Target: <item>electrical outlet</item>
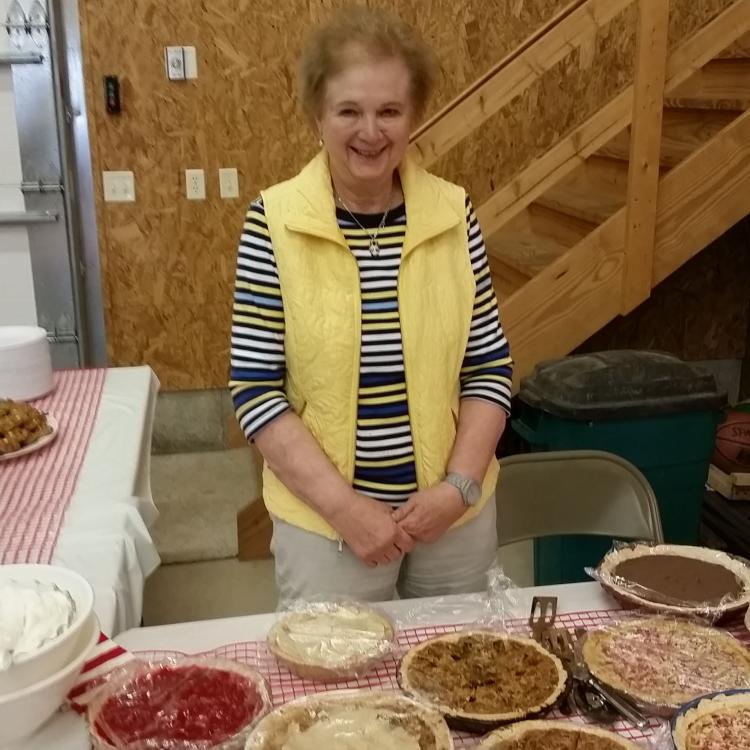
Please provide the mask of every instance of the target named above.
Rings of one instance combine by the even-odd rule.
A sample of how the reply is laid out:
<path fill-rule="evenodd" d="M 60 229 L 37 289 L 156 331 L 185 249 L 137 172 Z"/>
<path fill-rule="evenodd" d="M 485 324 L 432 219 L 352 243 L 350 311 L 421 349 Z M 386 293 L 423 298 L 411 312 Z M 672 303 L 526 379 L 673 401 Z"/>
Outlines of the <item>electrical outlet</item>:
<path fill-rule="evenodd" d="M 203 200 L 206 198 L 204 170 L 200 169 L 185 169 L 186 193 L 186 197 L 191 200 Z"/>
<path fill-rule="evenodd" d="M 238 198 L 239 196 L 238 173 L 236 168 L 219 168 L 219 175 L 220 196 L 225 199 Z"/>
<path fill-rule="evenodd" d="M 103 171 L 103 178 L 104 200 L 107 202 L 135 202 L 135 197 L 134 176 L 132 171 Z"/>
<path fill-rule="evenodd" d="M 171 46 L 165 48 L 165 61 L 166 73 L 169 80 L 185 80 L 186 76 L 185 69 L 185 57 L 183 47 L 179 46 Z"/>

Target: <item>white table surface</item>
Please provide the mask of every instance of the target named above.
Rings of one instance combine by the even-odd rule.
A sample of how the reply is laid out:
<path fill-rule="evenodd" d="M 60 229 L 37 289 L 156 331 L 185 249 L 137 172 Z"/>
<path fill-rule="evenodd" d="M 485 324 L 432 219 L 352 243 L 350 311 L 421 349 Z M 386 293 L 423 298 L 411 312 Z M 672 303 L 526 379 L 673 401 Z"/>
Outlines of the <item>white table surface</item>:
<path fill-rule="evenodd" d="M 119 634 L 114 640 L 132 651 L 175 650 L 190 653 L 208 650 L 227 644 L 264 638 L 276 615 L 266 614 L 133 629 Z M 468 622 L 484 613 L 480 596 L 452 596 L 441 599 L 427 599 L 387 602 L 380 606 L 394 618 L 400 627 L 411 627 L 430 624 L 447 624 Z M 559 613 L 617 608 L 617 604 L 605 594 L 596 582 L 519 589 L 516 603 L 506 611 L 509 617 L 524 617 L 528 615 L 532 597 L 536 595 L 557 596 Z M 83 719 L 71 712 L 55 715 L 25 746 L 23 750 L 90 750 L 90 744 Z"/>
<path fill-rule="evenodd" d="M 94 586 L 96 611 L 103 631 L 111 635 L 140 625 L 144 580 L 158 567 L 160 561 L 148 530 L 158 515 L 151 496 L 150 481 L 150 448 L 158 381 L 149 366 L 107 369 L 101 399 L 76 487 L 61 528 L 52 563 L 63 565 L 83 575 Z"/>

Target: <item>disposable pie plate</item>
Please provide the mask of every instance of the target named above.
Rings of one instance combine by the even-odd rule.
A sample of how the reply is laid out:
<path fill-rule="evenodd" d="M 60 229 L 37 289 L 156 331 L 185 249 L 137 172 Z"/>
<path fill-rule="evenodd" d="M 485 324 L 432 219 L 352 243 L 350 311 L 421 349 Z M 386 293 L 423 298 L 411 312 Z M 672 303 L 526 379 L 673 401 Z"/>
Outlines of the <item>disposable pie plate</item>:
<path fill-rule="evenodd" d="M 365 674 L 392 650 L 394 643 L 394 630 L 390 621 L 378 611 L 357 603 L 317 603 L 304 606 L 303 610 L 286 613 L 270 629 L 267 639 L 269 649 L 279 661 L 295 674 L 305 679 L 324 681 L 347 679 Z"/>
<path fill-rule="evenodd" d="M 717 550 L 686 545 L 634 543 L 611 551 L 603 558 L 597 570 L 597 577 L 603 587 L 627 608 L 635 608 L 681 616 L 703 616 L 715 621 L 746 610 L 750 601 L 750 565 L 744 560 Z M 617 571 L 618 566 L 628 563 L 646 564 L 653 559 L 654 570 L 640 569 L 641 576 L 660 579 L 650 587 L 628 579 Z M 703 602 L 696 599 L 710 587 L 714 594 L 724 586 L 731 587 L 733 578 L 739 590 L 725 592 L 723 598 Z M 682 571 L 678 565 L 665 570 L 665 558 L 682 561 Z M 678 595 L 679 591 L 687 592 L 685 601 Z M 715 581 L 717 575 L 726 580 Z M 692 599 L 692 603 L 687 602 L 687 594 Z"/>
<path fill-rule="evenodd" d="M 455 729 L 480 732 L 511 722 L 542 715 L 552 707 L 564 692 L 568 676 L 560 660 L 536 642 L 527 638 L 484 631 L 464 631 L 427 640 L 410 649 L 403 658 L 399 670 L 399 684 L 407 694 L 434 707 L 444 715 L 449 726 Z"/>
<path fill-rule="evenodd" d="M 59 429 L 57 421 L 51 414 L 45 414 L 47 420 L 52 432 L 42 436 L 33 442 L 15 451 L 8 453 L 0 454 L 0 462 L 14 459 L 27 454 L 35 452 L 45 447 L 54 440 L 57 436 Z"/>
<path fill-rule="evenodd" d="M 589 725 L 582 725 L 567 721 L 543 720 L 545 721 L 523 721 L 494 731 L 484 737 L 476 750 L 534 750 L 541 747 L 550 750 L 580 748 L 587 750 L 643 750 L 642 747 L 612 732 Z"/>
<path fill-rule="evenodd" d="M 681 707 L 671 722 L 672 737 L 676 750 L 713 750 L 718 747 L 725 750 L 750 746 L 750 690 L 730 690 L 724 692 L 703 696 Z"/>
<path fill-rule="evenodd" d="M 296 750 L 324 750 L 355 747 L 389 749 L 452 750 L 453 744 L 449 729 L 439 712 L 398 693 L 387 691 L 356 690 L 321 693 L 295 700 L 276 709 L 259 722 L 247 741 L 246 750 L 281 750 L 292 747 Z"/>
<path fill-rule="evenodd" d="M 186 657 L 155 662 L 133 661 L 119 674 L 113 675 L 95 697 L 88 709 L 89 730 L 94 750 L 112 750 L 116 748 L 199 748 L 203 750 L 241 750 L 251 730 L 272 705 L 266 682 L 260 674 L 244 664 L 230 660 Z"/>
<path fill-rule="evenodd" d="M 583 647 L 583 656 L 592 674 L 603 683 L 635 700 L 644 710 L 655 715 L 670 716 L 683 704 L 701 695 L 728 689 L 750 687 L 750 651 L 734 638 L 721 630 L 697 624 L 688 620 L 654 617 L 626 620 L 589 632 Z"/>

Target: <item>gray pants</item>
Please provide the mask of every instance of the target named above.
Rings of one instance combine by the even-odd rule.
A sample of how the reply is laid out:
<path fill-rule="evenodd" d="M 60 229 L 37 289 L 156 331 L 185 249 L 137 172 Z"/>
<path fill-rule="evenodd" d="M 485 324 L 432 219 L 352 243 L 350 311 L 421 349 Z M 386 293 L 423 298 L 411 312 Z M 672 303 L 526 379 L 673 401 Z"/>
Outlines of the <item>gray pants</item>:
<path fill-rule="evenodd" d="M 483 591 L 487 587 L 486 573 L 495 564 L 497 551 L 496 505 L 494 495 L 475 518 L 459 527 L 447 532 L 436 542 L 429 544 L 417 543 L 410 553 L 400 560 L 370 568 L 364 564 L 344 545 L 341 551 L 337 542 L 299 528 L 273 517 L 271 549 L 275 559 L 276 582 L 279 594 L 279 608 L 284 609 L 296 600 L 312 600 L 330 597 L 344 597 L 373 602 L 392 600 L 397 589 L 400 598 L 413 598 Z"/>

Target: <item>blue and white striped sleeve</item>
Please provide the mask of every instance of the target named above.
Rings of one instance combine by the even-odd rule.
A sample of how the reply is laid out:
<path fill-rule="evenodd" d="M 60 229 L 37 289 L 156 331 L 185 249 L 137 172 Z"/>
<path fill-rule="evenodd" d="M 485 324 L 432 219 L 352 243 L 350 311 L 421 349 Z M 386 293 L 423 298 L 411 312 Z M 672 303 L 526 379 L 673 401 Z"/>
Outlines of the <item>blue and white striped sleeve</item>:
<path fill-rule="evenodd" d="M 272 420 L 290 408 L 284 387 L 286 369 L 284 345 L 285 325 L 280 284 L 275 257 L 267 226 L 263 204 L 260 198 L 251 204 L 247 212 L 239 245 L 236 273 L 231 335 L 231 361 L 229 386 L 237 418 L 248 440 Z"/>
<path fill-rule="evenodd" d="M 471 202 L 467 195 L 466 202 L 467 227 L 470 257 L 475 279 L 476 290 L 469 336 L 460 375 L 461 385 L 461 398 L 477 398 L 499 405 L 510 415 L 511 404 L 512 362 L 508 343 L 501 325 L 497 300 L 492 283 L 491 274 L 482 233 Z"/>

